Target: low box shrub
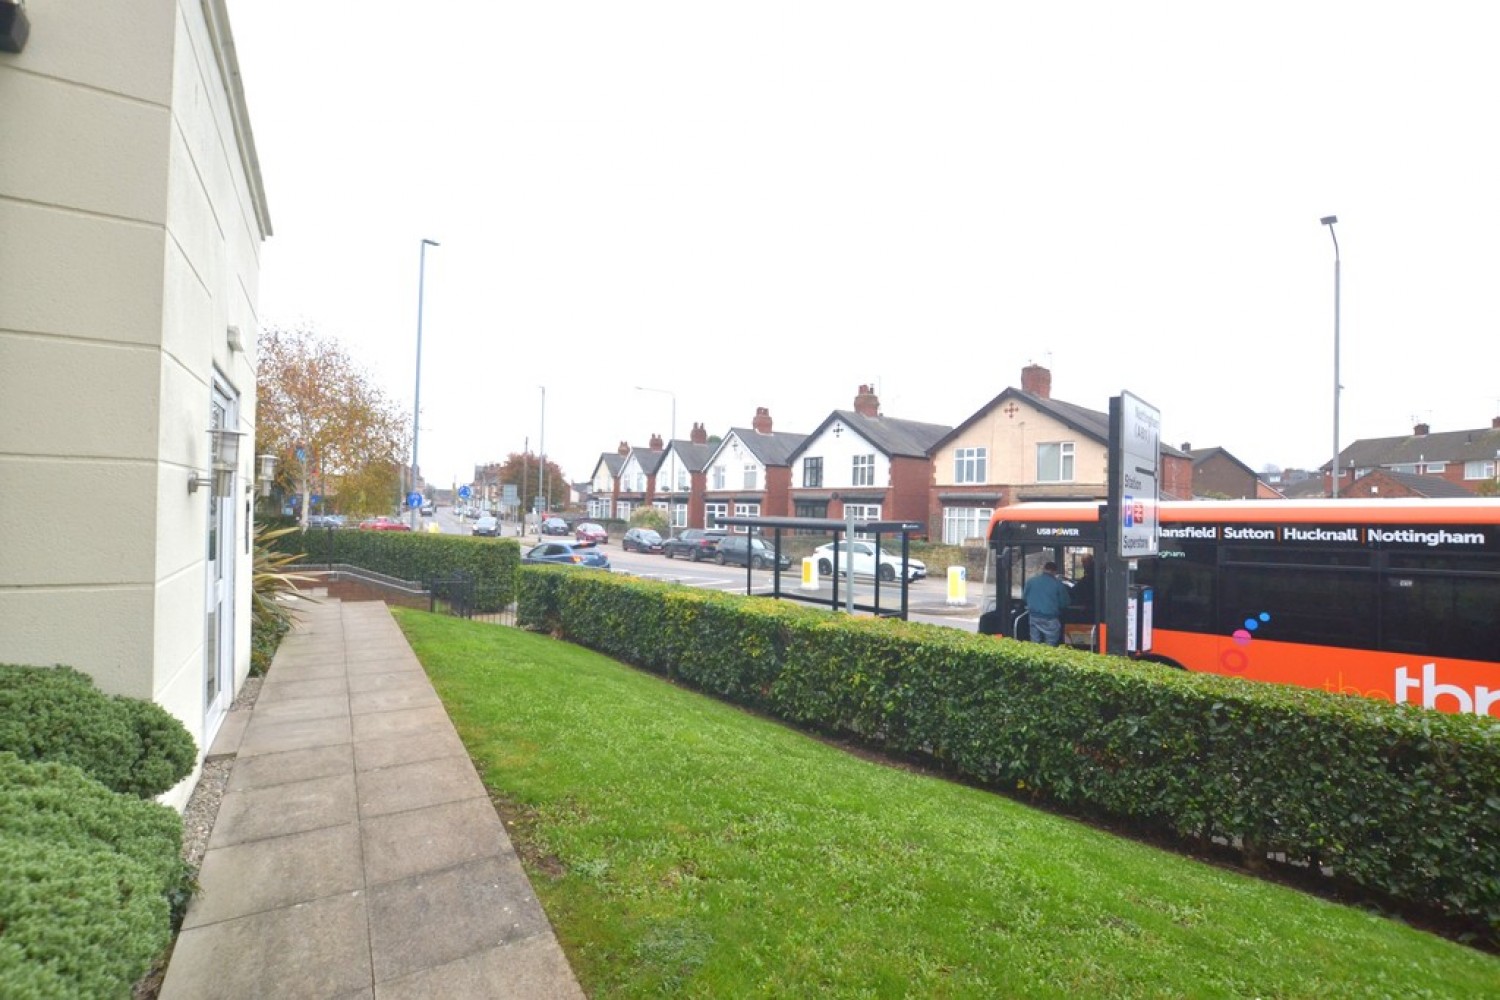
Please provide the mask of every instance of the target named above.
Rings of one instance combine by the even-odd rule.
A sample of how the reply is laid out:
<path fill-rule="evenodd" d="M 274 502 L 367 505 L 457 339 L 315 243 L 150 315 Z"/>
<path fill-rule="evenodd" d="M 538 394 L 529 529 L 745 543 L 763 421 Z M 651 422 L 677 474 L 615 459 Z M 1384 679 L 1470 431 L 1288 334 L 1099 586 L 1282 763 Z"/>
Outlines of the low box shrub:
<path fill-rule="evenodd" d="M 345 529 L 312 529 L 276 540 L 273 544 L 283 550 L 303 553 L 308 571 L 320 564 L 343 563 L 404 580 L 423 583 L 461 573 L 473 578 L 480 601 L 474 610 L 489 613 L 506 608 L 515 598 L 515 576 L 521 560 L 517 540 L 467 536 Z"/>
<path fill-rule="evenodd" d="M 163 793 L 188 776 L 197 762 L 196 743 L 181 722 L 156 703 L 102 693 L 87 675 L 68 667 L 32 667 L 0 664 L 0 750 L 11 751 L 24 760 L 60 762 L 76 766 L 111 790 L 148 799 Z"/>
<path fill-rule="evenodd" d="M 842 617 L 810 608 L 563 568 L 525 567 L 520 575 L 518 622 L 824 732 L 855 737 L 897 753 L 922 754 L 965 777 L 1192 842 L 1238 843 L 1253 863 L 1274 852 L 1388 900 L 1468 923 L 1492 941 L 1500 937 L 1500 728 L 1493 719 L 1443 714 L 1361 698 L 1213 676 L 895 620 Z"/>
<path fill-rule="evenodd" d="M 75 767 L 63 764 L 27 762 L 9 752 L 0 752 L 0 901 L 0 994 L 9 997 L 124 997 L 170 941 L 175 914 L 184 906 L 191 887 L 189 873 L 181 857 L 181 819 L 173 809 L 110 791 Z"/>

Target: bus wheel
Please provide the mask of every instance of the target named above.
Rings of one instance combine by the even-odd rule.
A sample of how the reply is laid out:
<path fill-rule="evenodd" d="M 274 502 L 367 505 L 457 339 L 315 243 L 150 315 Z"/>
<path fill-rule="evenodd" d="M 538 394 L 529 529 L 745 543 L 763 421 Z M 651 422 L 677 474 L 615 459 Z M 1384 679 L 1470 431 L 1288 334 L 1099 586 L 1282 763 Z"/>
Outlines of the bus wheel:
<path fill-rule="evenodd" d="M 1162 665 L 1173 669 L 1186 671 L 1186 668 L 1182 664 L 1168 657 L 1152 653 L 1144 653 L 1135 657 L 1137 660 Z"/>

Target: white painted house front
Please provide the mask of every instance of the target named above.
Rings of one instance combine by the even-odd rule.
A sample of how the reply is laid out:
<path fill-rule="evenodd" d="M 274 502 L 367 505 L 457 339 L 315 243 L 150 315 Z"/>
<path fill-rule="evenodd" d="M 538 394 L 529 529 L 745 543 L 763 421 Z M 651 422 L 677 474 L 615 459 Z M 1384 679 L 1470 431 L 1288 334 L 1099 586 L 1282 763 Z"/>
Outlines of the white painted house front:
<path fill-rule="evenodd" d="M 204 754 L 248 670 L 258 273 L 261 245 L 271 230 L 224 0 L 48 0 L 29 4 L 30 35 L 20 52 L 0 51 L 0 486 L 13 514 L 0 520 L 0 663 L 73 666 L 90 674 L 104 691 L 157 701 L 183 721 Z M 214 477 L 211 428 L 239 431 L 242 443 L 235 466 Z M 163 798 L 181 808 L 196 773 Z"/>

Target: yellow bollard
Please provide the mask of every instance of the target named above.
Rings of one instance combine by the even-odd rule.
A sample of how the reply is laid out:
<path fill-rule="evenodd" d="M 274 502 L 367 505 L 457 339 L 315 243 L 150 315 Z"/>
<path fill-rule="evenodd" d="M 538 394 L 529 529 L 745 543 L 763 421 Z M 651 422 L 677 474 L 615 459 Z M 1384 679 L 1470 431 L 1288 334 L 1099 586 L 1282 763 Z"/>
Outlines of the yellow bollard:
<path fill-rule="evenodd" d="M 819 591 L 820 583 L 816 567 L 816 560 L 811 557 L 805 557 L 802 561 L 802 576 L 800 590 Z"/>
<path fill-rule="evenodd" d="M 962 566 L 953 566 L 948 568 L 946 605 L 962 605 L 967 603 L 967 568 Z"/>

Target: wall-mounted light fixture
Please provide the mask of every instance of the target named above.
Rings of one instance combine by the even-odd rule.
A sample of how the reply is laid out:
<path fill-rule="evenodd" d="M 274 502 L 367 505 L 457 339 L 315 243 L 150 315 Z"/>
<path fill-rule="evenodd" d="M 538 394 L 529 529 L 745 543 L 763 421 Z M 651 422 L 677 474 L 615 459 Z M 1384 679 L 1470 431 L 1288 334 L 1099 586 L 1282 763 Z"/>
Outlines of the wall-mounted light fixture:
<path fill-rule="evenodd" d="M 236 325 L 231 324 L 227 326 L 226 333 L 227 344 L 230 350 L 234 352 L 242 352 L 244 349 L 243 337 L 240 328 Z"/>
<path fill-rule="evenodd" d="M 258 466 L 257 482 L 260 497 L 266 497 L 270 495 L 278 459 L 274 454 L 264 454 L 257 456 Z"/>
<path fill-rule="evenodd" d="M 29 33 L 29 23 L 22 0 L 0 0 L 0 51 L 20 53 L 25 46 Z"/>
<path fill-rule="evenodd" d="M 233 478 L 238 466 L 238 456 L 240 441 L 244 433 L 222 428 L 210 429 L 212 463 L 210 476 L 191 475 L 188 484 L 188 493 L 196 493 L 201 486 L 211 486 L 214 497 L 228 497 L 233 490 Z"/>

